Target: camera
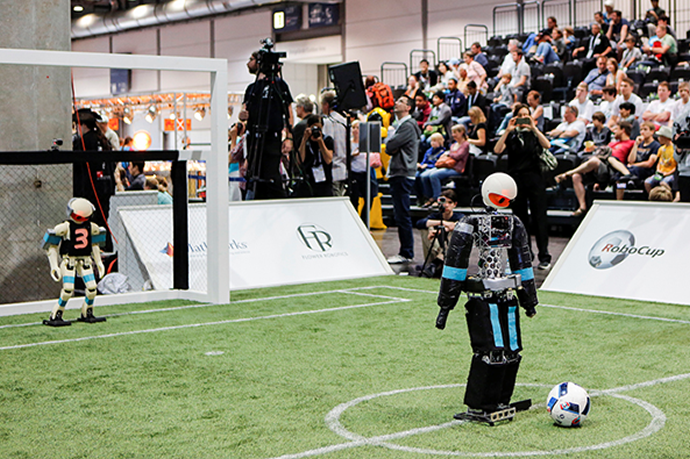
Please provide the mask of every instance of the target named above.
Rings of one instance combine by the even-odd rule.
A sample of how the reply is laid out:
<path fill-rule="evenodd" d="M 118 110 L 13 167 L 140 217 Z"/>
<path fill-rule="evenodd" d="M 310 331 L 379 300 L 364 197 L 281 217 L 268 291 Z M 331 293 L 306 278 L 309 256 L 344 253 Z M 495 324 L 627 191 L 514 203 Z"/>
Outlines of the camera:
<path fill-rule="evenodd" d="M 317 126 L 312 126 L 311 129 L 311 137 L 315 139 L 318 139 L 320 136 L 321 138 L 321 131 L 319 127 Z"/>
<path fill-rule="evenodd" d="M 280 58 L 288 57 L 286 52 L 276 52 L 272 51 L 274 44 L 270 37 L 259 41 L 263 46 L 258 52 L 258 64 L 261 73 L 267 74 L 275 74 L 279 72 L 282 65 L 280 62 Z"/>
<path fill-rule="evenodd" d="M 444 196 L 442 196 L 438 198 L 439 205 L 440 204 L 445 204 L 447 202 L 447 198 Z"/>

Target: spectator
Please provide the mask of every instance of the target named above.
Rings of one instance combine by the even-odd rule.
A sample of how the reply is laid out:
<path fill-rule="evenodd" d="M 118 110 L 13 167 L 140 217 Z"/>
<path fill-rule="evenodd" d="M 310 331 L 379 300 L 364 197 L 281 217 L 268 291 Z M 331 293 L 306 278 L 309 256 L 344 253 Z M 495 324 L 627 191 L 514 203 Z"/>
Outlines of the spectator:
<path fill-rule="evenodd" d="M 463 215 L 456 215 L 454 211 L 457 204 L 457 196 L 453 190 L 445 190 L 441 195 L 444 199 L 438 199 L 439 210 L 422 219 L 417 222 L 417 228 L 422 230 L 422 244 L 427 266 L 421 274 L 422 277 L 437 278 L 441 277 L 444 261 L 444 253 L 441 246 L 435 238 L 440 230 L 441 225 L 446 232 L 446 246 L 449 242 L 456 224 Z"/>
<path fill-rule="evenodd" d="M 420 132 L 419 128 L 410 115 L 412 107 L 410 98 L 401 97 L 396 102 L 394 110 L 398 123 L 395 132 L 386 139 L 386 151 L 391 157 L 388 167 L 387 175 L 390 183 L 393 202 L 394 217 L 397 224 L 400 244 L 399 254 L 388 259 L 388 263 L 404 263 L 412 261 L 414 254 L 414 242 L 410 212 L 410 194 L 413 187 L 417 161 Z"/>
<path fill-rule="evenodd" d="M 636 45 L 636 40 L 634 36 L 631 35 L 626 38 L 625 42 L 626 48 L 622 55 L 620 66 L 622 70 L 630 68 L 633 63 L 641 61 L 643 56 L 641 51 Z"/>
<path fill-rule="evenodd" d="M 659 84 L 657 89 L 658 99 L 652 101 L 642 115 L 642 119 L 645 121 L 653 121 L 657 126 L 666 125 L 669 123 L 676 101 L 670 98 L 671 92 L 669 83 L 664 81 Z"/>
<path fill-rule="evenodd" d="M 620 103 L 619 112 L 620 121 L 628 122 L 631 126 L 631 138 L 636 138 L 640 133 L 640 127 L 639 123 L 636 118 L 636 107 L 633 103 L 629 102 L 625 102 L 621 104 Z"/>
<path fill-rule="evenodd" d="M 685 81 L 679 83 L 678 88 L 678 94 L 680 95 L 680 99 L 676 101 L 674 106 L 673 106 L 670 125 L 677 120 L 680 121 L 682 115 L 686 112 L 690 111 L 690 83 Z"/>
<path fill-rule="evenodd" d="M 463 123 L 468 128 L 468 132 L 470 132 L 469 125 L 471 121 L 469 115 L 469 111 L 471 108 L 476 107 L 480 109 L 480 111 L 485 112 L 487 107 L 487 101 L 485 97 L 479 92 L 475 83 L 473 82 L 469 82 L 467 88 L 467 104 L 468 116 L 461 117 L 458 122 Z"/>
<path fill-rule="evenodd" d="M 477 155 L 482 154 L 488 138 L 487 133 L 486 118 L 483 110 L 476 106 L 474 106 L 467 111 L 472 124 L 472 128 L 469 132 L 468 138 L 470 153 Z"/>
<path fill-rule="evenodd" d="M 485 53 L 482 52 L 481 44 L 478 42 L 476 42 L 471 45 L 471 52 L 474 56 L 474 60 L 484 67 L 488 64 L 488 59 Z"/>
<path fill-rule="evenodd" d="M 434 204 L 438 195 L 434 196 L 434 191 L 431 186 L 430 177 L 436 167 L 436 163 L 441 156 L 445 152 L 444 145 L 444 139 L 442 135 L 438 133 L 433 133 L 429 138 L 430 147 L 425 153 L 421 162 L 417 164 L 417 169 L 415 177 L 415 186 L 418 197 L 423 196 L 428 199 L 421 207 L 427 208 Z M 440 185 L 437 193 L 440 193 Z"/>
<path fill-rule="evenodd" d="M 549 132 L 548 135 L 551 139 L 552 151 L 555 153 L 565 153 L 570 152 L 574 153 L 579 151 L 586 134 L 586 128 L 584 122 L 578 119 L 578 108 L 570 105 L 566 107 L 563 117 L 564 121 L 558 125 L 555 129 Z"/>
<path fill-rule="evenodd" d="M 510 39 L 507 46 L 509 52 L 505 55 L 497 77 L 500 78 L 503 74 L 508 73 L 512 73 L 515 66 L 515 62 L 514 58 L 513 53 L 519 49 L 519 41 L 516 39 Z"/>
<path fill-rule="evenodd" d="M 617 90 L 620 90 L 620 85 L 622 81 L 626 76 L 625 72 L 620 69 L 619 68 L 617 60 L 614 58 L 608 58 L 607 63 L 607 69 L 609 73 L 606 80 L 606 86 L 615 86 Z"/>
<path fill-rule="evenodd" d="M 557 19 L 553 16 L 551 16 L 547 18 L 547 28 L 551 33 L 554 29 L 558 28 Z"/>
<path fill-rule="evenodd" d="M 448 79 L 448 86 L 447 93 L 445 96 L 445 102 L 450 107 L 453 121 L 457 122 L 460 117 L 466 116 L 467 110 L 467 101 L 465 95 L 457 88 L 457 80 L 454 76 Z"/>
<path fill-rule="evenodd" d="M 606 86 L 606 82 L 609 74 L 607 67 L 607 58 L 601 54 L 597 59 L 597 66 L 589 72 L 583 81 L 588 85 L 591 95 L 601 95 L 604 86 Z"/>
<path fill-rule="evenodd" d="M 121 148 L 122 151 L 130 151 L 134 150 L 133 143 L 133 138 L 129 136 L 126 136 L 123 141 L 123 144 Z"/>
<path fill-rule="evenodd" d="M 416 109 L 412 117 L 416 120 L 419 127 L 421 129 L 429 119 L 432 109 L 432 107 L 424 93 L 420 91 L 414 99 Z"/>
<path fill-rule="evenodd" d="M 246 128 L 243 122 L 237 121 L 231 128 L 229 132 L 229 156 L 228 173 L 229 179 L 228 183 L 229 201 L 242 201 L 242 185 L 247 183 L 239 180 L 244 177 L 242 174 L 242 170 L 246 171 L 246 157 L 245 153 L 246 135 Z M 295 132 L 293 128 L 293 137 Z"/>
<path fill-rule="evenodd" d="M 550 29 L 543 29 L 537 36 L 536 40 L 538 44 L 536 52 L 533 58 L 535 60 L 546 65 L 556 62 L 560 62 L 560 59 L 554 50 L 551 44 L 551 33 Z"/>
<path fill-rule="evenodd" d="M 552 32 L 552 48 L 559 58 L 560 61 L 565 61 L 567 56 L 567 48 L 562 29 L 555 28 Z"/>
<path fill-rule="evenodd" d="M 674 153 L 674 158 L 677 163 L 677 188 L 679 192 L 676 198 L 682 202 L 690 202 L 690 149 L 676 147 Z M 673 131 L 674 141 L 678 142 L 683 140 L 680 139 L 681 133 L 690 131 L 690 111 L 685 111 L 676 117 L 673 126 Z"/>
<path fill-rule="evenodd" d="M 603 17 L 606 23 L 610 25 L 611 25 L 612 21 L 612 17 L 614 12 L 614 1 L 612 0 L 605 0 L 604 3 L 604 8 Z"/>
<path fill-rule="evenodd" d="M 157 205 L 169 205 L 173 203 L 172 197 L 159 183 L 157 179 L 155 177 L 149 178 L 145 180 L 144 190 L 157 190 Z"/>
<path fill-rule="evenodd" d="M 677 42 L 678 39 L 676 33 L 670 25 L 670 20 L 668 16 L 669 15 L 663 15 L 659 17 L 658 24 L 656 25 L 662 25 L 666 27 L 667 33 L 673 37 Z"/>
<path fill-rule="evenodd" d="M 423 194 L 426 196 L 431 196 L 431 201 L 426 203 L 427 207 L 433 204 L 441 194 L 442 186 L 443 181 L 455 176 L 461 175 L 465 172 L 465 168 L 469 154 L 469 146 L 464 125 L 459 124 L 452 127 L 452 136 L 454 140 L 449 151 L 444 152 L 438 157 L 434 168 L 425 170 L 421 175 Z M 453 161 L 447 162 L 448 157 Z M 447 166 L 452 163 L 452 167 Z"/>
<path fill-rule="evenodd" d="M 367 157 L 366 153 L 361 153 L 359 149 L 359 136 L 360 122 L 356 120 L 351 123 L 351 149 L 352 155 L 350 181 L 350 199 L 354 208 L 358 210 L 360 197 L 366 201 L 366 198 L 367 180 L 370 185 L 370 202 L 373 206 L 373 202 L 378 193 L 378 185 L 376 181 L 376 172 L 371 168 L 369 177 L 367 177 Z M 361 217 L 366 226 L 370 208 L 366 207 L 366 202 L 362 208 Z"/>
<path fill-rule="evenodd" d="M 474 56 L 472 52 L 466 52 L 463 54 L 464 62 L 467 67 L 467 74 L 470 80 L 476 83 L 477 87 L 482 93 L 486 93 L 488 86 L 486 80 L 487 74 L 483 66 L 474 60 Z"/>
<path fill-rule="evenodd" d="M 607 122 L 613 114 L 613 108 L 618 92 L 615 86 L 605 86 L 602 91 L 602 97 L 603 101 L 600 103 L 599 110 L 605 115 Z"/>
<path fill-rule="evenodd" d="M 535 121 L 531 116 L 529 107 L 518 103 L 513 112 L 513 116 L 505 131 L 499 139 L 494 149 L 496 154 L 501 154 L 505 151 L 508 155 L 508 174 L 515 180 L 518 190 L 517 197 L 511 204 L 513 212 L 524 224 L 530 235 L 534 234 L 537 242 L 539 263 L 538 269 L 545 270 L 551 267 L 551 256 L 548 251 L 548 230 L 546 184 L 541 171 L 539 155 L 542 150 L 550 146 L 548 139 L 537 129 Z"/>
<path fill-rule="evenodd" d="M 449 68 L 447 62 L 441 61 L 438 65 L 438 73 L 440 82 L 444 88 L 448 88 L 448 83 L 451 78 L 455 79 L 457 87 L 457 79 L 454 74 Z"/>
<path fill-rule="evenodd" d="M 144 190 L 146 178 L 144 174 L 145 162 L 141 161 L 129 163 L 128 169 L 132 178 L 131 180 L 127 180 L 125 176 L 125 171 L 121 163 L 118 163 L 114 177 L 117 191 L 127 191 Z"/>
<path fill-rule="evenodd" d="M 111 149 L 115 151 L 120 149 L 120 143 L 118 135 L 109 127 L 109 120 L 105 114 L 101 112 L 96 114 L 96 122 L 98 128 L 111 145 Z"/>
<path fill-rule="evenodd" d="M 306 119 L 307 116 L 313 113 L 314 105 L 312 101 L 305 94 L 301 94 L 296 97 L 295 114 L 301 120 L 292 128 L 293 139 L 294 145 L 301 146 L 301 140 L 307 126 Z"/>
<path fill-rule="evenodd" d="M 599 24 L 600 29 L 605 35 L 608 30 L 608 23 L 605 18 L 603 12 L 599 11 L 594 13 L 594 21 L 598 24 Z"/>
<path fill-rule="evenodd" d="M 624 197 L 624 193 L 629 184 L 636 187 L 640 185 L 649 177 L 653 175 L 660 145 L 654 138 L 655 128 L 654 124 L 650 122 L 644 122 L 640 129 L 641 135 L 637 137 L 628 157 L 628 167 L 629 175 L 621 177 L 616 189 L 616 198 L 621 201 Z"/>
<path fill-rule="evenodd" d="M 458 78 L 458 89 L 464 93 L 467 94 L 468 83 L 472 82 L 468 74 L 468 69 L 467 64 L 463 63 L 458 66 L 458 72 L 457 70 Z"/>
<path fill-rule="evenodd" d="M 672 202 L 674 199 L 672 190 L 670 186 L 663 182 L 649 192 L 649 201 Z"/>
<path fill-rule="evenodd" d="M 504 74 L 496 88 L 494 88 L 494 94 L 498 93 L 498 97 L 494 97 L 490 110 L 491 124 L 493 126 L 498 126 L 501 121 L 500 109 L 507 107 L 509 108 L 518 102 L 515 88 L 510 85 L 511 75 L 509 74 Z"/>
<path fill-rule="evenodd" d="M 574 28 L 569 26 L 563 29 L 563 39 L 566 46 L 566 50 L 568 51 L 568 55 L 571 55 L 574 46 L 577 39 L 575 35 Z"/>
<path fill-rule="evenodd" d="M 607 56 L 611 51 L 611 45 L 609 39 L 602 31 L 599 23 L 596 22 L 591 25 L 591 37 L 589 38 L 587 46 L 581 46 L 573 50 L 572 57 L 577 58 L 582 53 L 584 53 L 584 57 L 588 59 L 595 58 L 602 56 Z"/>
<path fill-rule="evenodd" d="M 617 173 L 623 175 L 630 173 L 624 166 L 634 143 L 630 138 L 630 123 L 620 122 L 614 130 L 615 140 L 606 147 L 598 149 L 596 154 L 575 168 L 555 177 L 556 183 L 561 183 L 571 177 L 573 186 L 579 205 L 578 209 L 573 212 L 572 216 L 578 217 L 583 215 L 587 211 L 585 185 L 589 183 L 594 183 L 597 190 L 601 185 L 606 186 L 611 182 L 612 176 Z"/>
<path fill-rule="evenodd" d="M 633 93 L 635 82 L 628 78 L 624 78 L 621 84 L 620 93 L 616 98 L 612 106 L 612 114 L 609 119 L 608 124 L 611 128 L 618 123 L 620 117 L 619 114 L 619 107 L 624 102 L 630 102 L 635 105 L 635 109 L 632 113 L 638 116 L 643 112 L 643 103 L 640 97 Z"/>
<path fill-rule="evenodd" d="M 650 0 L 651 5 L 652 7 L 646 11 L 645 18 L 645 22 L 647 22 L 648 36 L 652 36 L 655 32 L 655 29 L 658 22 L 659 17 L 666 15 L 665 10 L 659 7 L 659 0 Z"/>
<path fill-rule="evenodd" d="M 519 49 L 518 49 L 512 53 L 514 64 L 511 75 L 512 76 L 511 85 L 516 88 L 518 100 L 522 100 L 525 93 L 529 91 L 530 87 L 531 70 L 523 57 L 523 52 Z"/>
<path fill-rule="evenodd" d="M 577 107 L 578 111 L 578 118 L 585 123 L 585 125 L 589 124 L 592 120 L 592 115 L 594 111 L 594 105 L 588 96 L 588 85 L 583 81 L 576 86 L 575 98 L 568 105 Z"/>
<path fill-rule="evenodd" d="M 334 143 L 333 150 L 332 171 L 332 176 L 333 196 L 344 196 L 346 192 L 347 174 L 347 144 L 349 140 L 347 136 L 347 121 L 344 116 L 334 110 L 336 95 L 335 91 L 327 91 L 321 95 L 321 107 L 323 115 L 323 136 L 332 138 Z"/>
<path fill-rule="evenodd" d="M 606 125 L 606 117 L 600 110 L 592 114 L 592 122 L 588 127 L 586 139 L 592 141 L 595 147 L 604 146 L 608 145 L 610 143 L 612 132 Z"/>
<path fill-rule="evenodd" d="M 658 141 L 661 145 L 658 150 L 658 159 L 656 173 L 649 177 L 644 182 L 645 189 L 648 193 L 655 187 L 661 183 L 665 183 L 671 187 L 671 189 L 676 189 L 675 180 L 675 173 L 677 168 L 677 164 L 674 157 L 673 132 L 671 128 L 667 126 L 662 126 L 657 132 Z"/>
<path fill-rule="evenodd" d="M 629 22 L 623 18 L 620 10 L 614 10 L 611 15 L 611 20 L 606 35 L 610 42 L 612 47 L 616 50 L 624 48 L 624 42 L 628 35 L 629 27 Z"/>
<path fill-rule="evenodd" d="M 312 195 L 316 197 L 324 197 L 333 196 L 333 179 L 332 172 L 334 153 L 334 142 L 333 138 L 324 134 L 322 120 L 318 115 L 307 115 L 307 127 L 302 138 L 302 141 L 298 149 L 298 161 L 307 180 L 311 188 Z"/>
<path fill-rule="evenodd" d="M 415 100 L 418 94 L 423 93 L 423 91 L 417 76 L 413 74 L 408 79 L 408 84 L 404 95 L 408 97 L 412 100 Z"/>
<path fill-rule="evenodd" d="M 438 81 L 438 74 L 433 70 L 429 70 L 429 62 L 425 59 L 420 60 L 420 70 L 414 74 L 419 82 L 421 89 L 426 90 L 436 85 Z"/>
<path fill-rule="evenodd" d="M 445 95 L 443 91 L 437 91 L 432 97 L 433 107 L 428 121 L 424 125 L 424 132 L 425 136 L 435 133 L 439 133 L 444 137 L 449 137 L 450 133 L 450 129 L 452 122 L 451 117 L 452 115 L 450 107 L 445 102 Z"/>
<path fill-rule="evenodd" d="M 538 92 L 533 90 L 528 93 L 527 98 L 527 104 L 530 109 L 531 117 L 534 119 L 538 129 L 543 132 L 544 128 L 544 111 L 543 107 L 540 103 L 541 99 L 541 94 Z"/>
<path fill-rule="evenodd" d="M 667 27 L 661 24 L 656 27 L 656 37 L 650 38 L 649 43 L 643 46 L 642 50 L 646 53 L 653 59 L 665 66 L 672 66 L 676 64 L 678 59 L 678 47 L 676 39 L 667 33 Z"/>

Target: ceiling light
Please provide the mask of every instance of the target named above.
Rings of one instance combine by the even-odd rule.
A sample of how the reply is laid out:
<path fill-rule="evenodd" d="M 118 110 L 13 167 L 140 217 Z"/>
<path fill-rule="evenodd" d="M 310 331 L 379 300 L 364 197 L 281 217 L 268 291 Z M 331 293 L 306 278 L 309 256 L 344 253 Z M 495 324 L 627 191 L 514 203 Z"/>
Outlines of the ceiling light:
<path fill-rule="evenodd" d="M 173 111 L 172 111 L 169 116 L 169 119 L 174 120 L 177 118 L 176 113 Z"/>
<path fill-rule="evenodd" d="M 199 108 L 201 109 L 197 109 L 194 114 L 194 118 L 198 120 L 198 121 L 202 121 L 206 114 L 206 112 L 205 108 Z"/>
<path fill-rule="evenodd" d="M 81 5 L 74 5 L 73 7 L 73 11 L 76 12 L 80 12 L 84 11 L 84 7 Z"/>
<path fill-rule="evenodd" d="M 151 105 L 147 110 L 147 112 L 145 116 L 146 121 L 150 123 L 153 123 L 158 114 L 158 111 L 155 105 Z"/>
<path fill-rule="evenodd" d="M 133 117 L 133 112 L 129 107 L 125 107 L 123 110 L 123 121 L 127 124 L 131 124 L 134 116 Z"/>

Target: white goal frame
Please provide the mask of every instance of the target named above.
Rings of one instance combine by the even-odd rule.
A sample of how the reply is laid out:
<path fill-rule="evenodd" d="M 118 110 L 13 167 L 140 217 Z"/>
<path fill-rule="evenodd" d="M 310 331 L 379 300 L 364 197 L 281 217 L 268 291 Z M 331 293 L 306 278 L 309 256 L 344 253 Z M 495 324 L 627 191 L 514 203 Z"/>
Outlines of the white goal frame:
<path fill-rule="evenodd" d="M 204 155 L 206 160 L 207 210 L 207 291 L 167 290 L 97 296 L 96 305 L 116 304 L 174 299 L 184 299 L 219 304 L 228 303 L 230 298 L 228 240 L 229 242 L 227 175 L 227 107 L 228 82 L 227 59 L 220 59 L 146 55 L 135 55 L 0 48 L 0 65 L 20 65 L 110 69 L 114 68 L 140 70 L 198 72 L 210 73 L 211 79 L 210 89 L 211 143 L 210 153 Z M 49 311 L 56 300 L 0 305 L 0 315 Z M 200 152 L 180 151 L 180 159 L 189 159 Z M 81 302 L 81 298 L 69 302 Z"/>

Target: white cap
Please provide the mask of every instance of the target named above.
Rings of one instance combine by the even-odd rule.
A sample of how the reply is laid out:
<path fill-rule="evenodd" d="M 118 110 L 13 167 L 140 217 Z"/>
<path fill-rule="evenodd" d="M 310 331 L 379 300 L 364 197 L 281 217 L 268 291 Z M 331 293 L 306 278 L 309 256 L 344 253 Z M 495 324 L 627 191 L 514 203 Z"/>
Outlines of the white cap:
<path fill-rule="evenodd" d="M 614 0 L 605 0 L 604 2 L 604 6 L 609 6 L 613 7 L 614 5 Z"/>

